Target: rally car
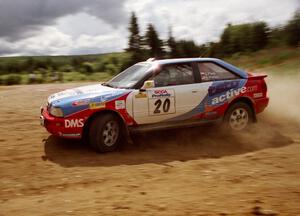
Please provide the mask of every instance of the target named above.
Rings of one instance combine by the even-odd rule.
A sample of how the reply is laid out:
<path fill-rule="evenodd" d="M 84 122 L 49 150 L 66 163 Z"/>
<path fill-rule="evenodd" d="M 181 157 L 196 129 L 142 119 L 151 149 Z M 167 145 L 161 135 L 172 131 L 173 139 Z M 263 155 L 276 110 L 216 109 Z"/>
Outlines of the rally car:
<path fill-rule="evenodd" d="M 48 98 L 47 105 L 41 108 L 41 124 L 52 134 L 60 137 L 83 139 L 99 152 L 106 152 L 115 150 L 121 143 L 126 141 L 134 131 L 139 131 L 189 126 L 215 121 L 220 121 L 226 129 L 233 131 L 242 131 L 251 123 L 256 121 L 256 114 L 262 112 L 268 104 L 267 87 L 264 79 L 267 75 L 258 75 L 247 73 L 240 69 L 219 59 L 209 58 L 183 58 L 179 59 L 150 60 L 135 64 L 105 83 L 101 83 L 66 90 L 52 95 Z"/>

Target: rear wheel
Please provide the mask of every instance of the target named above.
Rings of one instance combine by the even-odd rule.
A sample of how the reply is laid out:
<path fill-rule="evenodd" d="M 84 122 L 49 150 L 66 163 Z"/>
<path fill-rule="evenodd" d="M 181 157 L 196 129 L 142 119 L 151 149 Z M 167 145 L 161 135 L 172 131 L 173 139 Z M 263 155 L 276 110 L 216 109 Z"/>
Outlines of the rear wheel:
<path fill-rule="evenodd" d="M 254 118 L 253 116 L 254 114 L 250 106 L 247 104 L 243 102 L 238 102 L 230 106 L 226 113 L 224 117 L 224 124 L 226 128 L 232 131 L 241 131 L 247 128 L 249 125 L 250 124 L 254 122 Z"/>
<path fill-rule="evenodd" d="M 105 115 L 100 115 L 95 118 L 91 124 L 89 132 L 89 142 L 92 147 L 99 152 L 110 152 L 115 150 L 119 147 L 121 139 L 121 128 L 119 120 L 115 115 L 111 114 L 103 114 Z"/>

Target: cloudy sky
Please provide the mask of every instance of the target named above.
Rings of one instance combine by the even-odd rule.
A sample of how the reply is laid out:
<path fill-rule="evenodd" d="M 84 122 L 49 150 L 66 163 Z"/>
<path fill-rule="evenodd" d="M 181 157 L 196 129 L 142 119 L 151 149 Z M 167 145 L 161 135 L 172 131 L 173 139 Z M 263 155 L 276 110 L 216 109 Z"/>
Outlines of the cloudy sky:
<path fill-rule="evenodd" d="M 128 32 L 127 30 L 129 18 L 132 11 L 136 12 L 141 30 L 145 30 L 146 25 L 150 22 L 154 24 L 162 38 L 167 38 L 169 26 L 172 26 L 173 35 L 180 39 L 194 39 L 198 44 L 217 40 L 227 23 L 235 24 L 258 21 L 265 21 L 272 26 L 283 24 L 292 17 L 295 10 L 300 8 L 300 0 L 253 0 L 249 1 L 241 0 L 119 0 L 0 0 L 0 56 L 31 55 L 57 55 L 101 53 L 119 51 L 126 48 Z"/>

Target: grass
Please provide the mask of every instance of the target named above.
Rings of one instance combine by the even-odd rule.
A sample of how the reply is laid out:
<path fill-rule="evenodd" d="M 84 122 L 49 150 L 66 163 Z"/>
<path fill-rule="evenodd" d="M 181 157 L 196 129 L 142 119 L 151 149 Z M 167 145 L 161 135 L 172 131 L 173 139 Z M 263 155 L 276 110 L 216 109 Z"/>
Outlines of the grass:
<path fill-rule="evenodd" d="M 30 82 L 30 75 L 28 74 L 12 74 L 0 75 L 0 84 L 4 85 L 25 84 L 30 84 L 43 83 L 64 82 L 70 82 L 91 81 L 97 81 L 101 82 L 109 80 L 113 76 L 109 73 L 103 72 L 97 72 L 90 74 L 89 75 L 78 72 L 63 72 L 62 75 L 62 81 L 59 81 L 52 79 L 50 75 L 46 78 L 42 78 L 42 74 L 36 74 L 35 76 L 35 80 L 34 82 Z"/>
<path fill-rule="evenodd" d="M 237 66 L 247 71 L 257 71 L 265 73 L 270 73 L 278 75 L 291 75 L 300 74 L 300 48 L 279 47 L 277 48 L 270 48 L 258 51 L 258 52 L 243 54 L 238 53 L 229 58 L 223 59 Z M 87 73 L 75 71 L 65 72 L 61 72 L 61 78 L 60 82 L 69 82 L 92 81 L 106 81 L 110 79 L 116 71 L 115 71 L 128 56 L 126 53 L 110 53 L 108 54 L 75 56 L 38 56 L 33 58 L 41 60 L 50 59 L 53 61 L 69 64 L 75 57 L 82 57 L 90 64 L 96 66 L 101 64 L 105 65 L 104 70 L 115 66 L 119 64 L 114 70 L 103 72 L 99 72 Z M 26 72 L 15 74 L 10 74 L 0 75 L 0 85 L 9 85 L 6 83 L 15 84 L 26 84 L 30 83 L 30 75 Z M 44 75 L 43 77 L 41 71 L 35 71 L 36 81 L 33 83 L 40 83 L 59 82 L 52 79 L 53 73 L 48 70 L 44 70 Z M 25 61 L 29 57 L 1 57 L 0 62 L 8 62 L 12 63 Z"/>
<path fill-rule="evenodd" d="M 75 58 L 82 58 L 87 61 L 90 62 L 98 62 L 103 60 L 104 59 L 112 57 L 119 58 L 123 58 L 125 54 L 122 52 L 117 52 L 115 53 L 96 54 L 84 55 L 70 55 L 50 56 L 22 56 L 4 57 L 0 57 L 0 61 L 1 63 L 12 62 L 16 62 L 21 63 L 29 59 L 30 58 L 32 58 L 36 60 L 42 60 L 40 61 L 46 60 L 50 60 L 54 62 L 61 63 L 65 63 L 69 64 Z"/>
<path fill-rule="evenodd" d="M 63 81 L 65 82 L 82 81 L 106 81 L 108 80 L 113 76 L 109 73 L 103 72 L 99 72 L 91 73 L 90 75 L 86 75 L 79 72 L 69 72 L 67 73 L 63 73 Z"/>
<path fill-rule="evenodd" d="M 262 72 L 278 74 L 283 75 L 291 75 L 300 74 L 300 48 L 279 47 L 279 48 L 266 49 L 253 53 L 240 55 L 236 54 L 230 58 L 224 59 L 227 61 L 234 65 L 235 65 L 247 71 L 262 71 Z"/>

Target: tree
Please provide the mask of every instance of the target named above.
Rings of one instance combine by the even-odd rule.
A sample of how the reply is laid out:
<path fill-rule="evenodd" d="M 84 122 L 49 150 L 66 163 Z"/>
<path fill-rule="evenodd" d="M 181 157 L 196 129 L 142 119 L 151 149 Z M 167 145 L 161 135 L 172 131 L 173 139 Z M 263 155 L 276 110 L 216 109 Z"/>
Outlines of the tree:
<path fill-rule="evenodd" d="M 130 20 L 128 29 L 130 33 L 128 41 L 128 47 L 126 50 L 130 55 L 131 57 L 123 62 L 123 63 L 120 68 L 123 69 L 124 69 L 138 62 L 143 61 L 145 60 L 145 56 L 144 52 L 141 47 L 141 37 L 139 31 L 138 20 L 134 12 L 132 12 Z"/>
<path fill-rule="evenodd" d="M 225 55 L 224 56 L 232 53 L 232 48 L 231 39 L 232 41 L 231 36 L 232 38 L 231 29 L 231 24 L 227 24 L 227 26 L 224 30 L 221 36 L 220 42 L 219 45 L 220 49 L 219 52 L 221 52 L 221 55 Z"/>
<path fill-rule="evenodd" d="M 228 24 L 224 30 L 221 36 L 220 41 L 217 46 L 214 44 L 213 43 L 214 48 L 209 50 L 213 51 L 216 46 L 219 50 L 219 56 L 223 57 L 231 55 L 235 53 L 242 52 L 251 52 L 259 50 L 263 48 L 267 45 L 268 41 L 268 37 L 269 31 L 267 24 L 263 22 L 256 22 L 254 23 L 249 23 L 245 24 L 235 25 Z"/>
<path fill-rule="evenodd" d="M 132 12 L 130 20 L 129 28 L 128 29 L 130 33 L 128 44 L 128 49 L 126 50 L 132 52 L 136 52 L 140 51 L 141 47 L 141 38 L 139 34 L 139 28 L 137 20 L 137 18 L 134 12 Z"/>
<path fill-rule="evenodd" d="M 32 57 L 28 57 L 30 58 L 27 58 L 25 62 L 23 64 L 23 69 L 31 73 L 34 71 L 36 63 L 34 59 Z"/>
<path fill-rule="evenodd" d="M 192 40 L 180 40 L 176 42 L 177 52 L 178 57 L 200 57 L 202 53 L 206 52 L 205 51 L 201 49 L 204 47 L 196 45 L 194 41 Z"/>
<path fill-rule="evenodd" d="M 169 30 L 169 34 L 167 42 L 167 45 L 169 49 L 169 54 L 168 54 L 170 58 L 174 58 L 179 57 L 178 49 L 177 46 L 175 38 L 173 37 L 171 27 Z"/>
<path fill-rule="evenodd" d="M 300 10 L 297 10 L 293 18 L 289 21 L 285 29 L 287 36 L 287 44 L 291 46 L 295 46 L 299 45 L 300 41 Z"/>
<path fill-rule="evenodd" d="M 82 57 L 78 56 L 74 57 L 73 57 L 71 61 L 71 64 L 73 68 L 77 71 L 79 71 L 84 61 L 84 59 Z"/>
<path fill-rule="evenodd" d="M 263 48 L 267 45 L 268 41 L 268 28 L 266 23 L 264 22 L 257 22 L 252 25 L 252 51 L 256 51 Z"/>
<path fill-rule="evenodd" d="M 151 57 L 160 58 L 163 56 L 164 52 L 162 46 L 163 48 L 163 41 L 159 39 L 158 33 L 157 32 L 152 24 L 149 24 L 145 35 L 145 42 L 148 47 L 149 53 L 149 54 Z"/>

